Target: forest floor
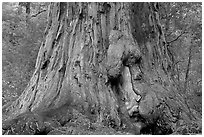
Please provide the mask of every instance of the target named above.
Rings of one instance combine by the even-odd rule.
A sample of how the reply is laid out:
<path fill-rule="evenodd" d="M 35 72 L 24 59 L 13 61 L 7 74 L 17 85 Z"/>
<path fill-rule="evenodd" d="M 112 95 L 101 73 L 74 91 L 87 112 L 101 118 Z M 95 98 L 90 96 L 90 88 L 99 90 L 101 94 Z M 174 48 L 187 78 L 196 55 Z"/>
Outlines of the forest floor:
<path fill-rule="evenodd" d="M 37 125 L 40 127 L 39 125 L 44 125 L 48 126 L 41 131 L 40 132 L 36 132 L 38 128 L 34 126 L 33 126 L 32 122 L 36 122 L 36 116 L 32 115 L 24 115 L 24 119 L 20 118 L 11 122 L 7 122 L 6 124 L 10 127 L 5 130 L 4 128 L 3 131 L 3 135 L 13 135 L 30 134 L 34 134 L 43 135 L 41 134 L 48 135 L 135 135 L 134 131 L 130 130 L 118 130 L 113 127 L 113 128 L 109 125 L 104 126 L 104 125 L 100 123 L 94 122 L 85 115 L 74 109 L 73 110 L 73 115 L 70 120 L 66 124 L 62 125 L 59 124 L 59 122 L 53 119 L 45 122 L 42 124 L 43 123 L 39 120 Z M 192 123 L 194 122 L 190 123 L 187 124 L 182 121 L 179 121 L 180 125 L 178 126 L 177 130 L 170 134 L 173 135 L 201 135 L 202 133 L 202 122 Z M 32 132 L 30 127 L 34 127 L 35 129 L 36 131 L 32 130 Z M 152 134 L 150 133 L 145 133 L 146 134 Z M 4 124 L 3 127 L 5 127 Z"/>

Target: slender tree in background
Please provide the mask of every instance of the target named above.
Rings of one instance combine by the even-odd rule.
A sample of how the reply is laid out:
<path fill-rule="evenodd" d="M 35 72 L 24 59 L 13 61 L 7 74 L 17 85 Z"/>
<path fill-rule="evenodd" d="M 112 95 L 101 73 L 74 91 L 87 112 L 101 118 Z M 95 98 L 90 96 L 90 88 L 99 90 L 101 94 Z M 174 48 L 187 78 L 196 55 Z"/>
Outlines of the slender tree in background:
<path fill-rule="evenodd" d="M 108 3 L 53 3 L 49 4 L 48 23 L 45 32 L 45 38 L 41 45 L 37 59 L 34 73 L 28 85 L 19 98 L 10 105 L 6 105 L 3 109 L 4 116 L 8 124 L 5 126 L 8 134 L 14 132 L 8 128 L 12 128 L 13 119 L 21 118 L 19 115 L 25 118 L 31 116 L 26 113 L 32 113 L 41 115 L 51 111 L 60 109 L 67 110 L 73 108 L 85 115 L 94 122 L 100 123 L 118 129 L 124 129 L 135 134 L 143 133 L 156 134 L 170 134 L 176 130 L 176 122 L 182 118 L 189 121 L 197 119 L 190 111 L 183 98 L 174 88 L 170 77 L 173 63 L 174 65 L 174 57 L 168 48 L 160 22 L 158 3 Z M 69 121 L 65 118 L 61 118 L 62 124 Z M 61 113 L 65 117 L 68 115 Z M 19 134 L 24 130 L 19 130 Z M 31 134 L 36 134 L 35 130 Z"/>

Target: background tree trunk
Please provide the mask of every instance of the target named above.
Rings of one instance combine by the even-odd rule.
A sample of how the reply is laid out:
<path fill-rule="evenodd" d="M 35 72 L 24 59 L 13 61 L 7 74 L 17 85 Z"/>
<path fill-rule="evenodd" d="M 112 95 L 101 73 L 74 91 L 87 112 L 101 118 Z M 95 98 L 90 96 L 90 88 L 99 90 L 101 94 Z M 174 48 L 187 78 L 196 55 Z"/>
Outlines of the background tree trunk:
<path fill-rule="evenodd" d="M 177 118 L 180 114 L 181 107 L 183 112 L 189 112 L 181 97 L 171 87 L 171 79 L 168 77 L 174 60 L 169 51 L 164 36 L 160 22 L 158 13 L 159 7 L 158 3 L 104 3 L 51 3 L 49 7 L 48 24 L 45 33 L 46 37 L 41 46 L 36 63 L 35 71 L 27 87 L 19 98 L 8 107 L 6 106 L 2 111 L 7 115 L 7 119 L 11 119 L 23 113 L 30 112 L 40 113 L 59 108 L 64 105 L 73 107 L 89 117 L 92 121 L 101 123 L 115 127 L 125 127 L 130 131 L 134 131 L 134 134 L 142 133 L 159 134 L 170 134 L 174 129 Z M 159 129 L 155 129 L 158 127 L 165 127 L 165 130 Z M 187 113 L 187 117 L 191 114 Z"/>

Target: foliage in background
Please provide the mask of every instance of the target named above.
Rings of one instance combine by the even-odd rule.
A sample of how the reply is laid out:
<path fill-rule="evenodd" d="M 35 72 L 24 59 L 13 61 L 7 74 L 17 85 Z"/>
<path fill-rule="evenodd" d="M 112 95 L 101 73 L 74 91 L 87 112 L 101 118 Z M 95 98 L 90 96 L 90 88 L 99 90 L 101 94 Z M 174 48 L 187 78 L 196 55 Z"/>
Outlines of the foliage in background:
<path fill-rule="evenodd" d="M 35 60 L 36 60 L 41 41 L 42 41 L 44 30 L 46 26 L 46 22 L 47 14 L 45 11 L 47 8 L 48 3 L 30 3 L 30 15 L 29 17 L 25 11 L 25 8 L 17 3 L 8 3 L 4 2 L 2 5 L 2 89 L 3 93 L 2 94 L 3 100 L 2 98 L 3 104 L 16 99 L 22 92 L 25 88 L 34 70 L 35 66 Z M 38 12 L 44 10 L 40 15 Z M 28 16 L 30 21 L 28 23 Z M 31 17 L 35 14 L 36 16 Z"/>
<path fill-rule="evenodd" d="M 201 3 L 192 3 L 183 2 L 179 3 L 161 3 L 161 18 L 163 27 L 165 34 L 166 39 L 170 49 L 174 54 L 174 63 L 171 74 L 171 78 L 173 79 L 175 86 L 178 92 L 183 95 L 189 107 L 201 113 L 202 107 L 202 87 L 201 89 L 202 83 L 202 10 Z"/>

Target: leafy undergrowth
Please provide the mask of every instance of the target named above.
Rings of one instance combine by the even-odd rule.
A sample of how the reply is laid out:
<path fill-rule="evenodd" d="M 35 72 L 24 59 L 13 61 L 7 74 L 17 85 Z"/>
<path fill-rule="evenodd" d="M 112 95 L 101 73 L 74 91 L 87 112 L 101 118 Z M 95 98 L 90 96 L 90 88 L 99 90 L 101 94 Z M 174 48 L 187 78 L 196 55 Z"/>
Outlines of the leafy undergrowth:
<path fill-rule="evenodd" d="M 79 111 L 74 110 L 74 116 L 72 120 L 68 123 L 62 127 L 54 128 L 55 129 L 51 131 L 47 134 L 50 135 L 131 135 L 132 133 L 125 132 L 121 131 L 117 131 L 114 129 L 113 128 L 102 125 L 102 123 L 93 123 L 85 116 L 78 112 Z M 186 135 L 197 134 L 201 134 L 202 132 L 202 124 L 201 122 L 197 122 L 185 123 L 184 121 L 180 120 L 177 125 L 177 130 L 171 135 Z"/>
<path fill-rule="evenodd" d="M 13 134 L 17 135 L 26 134 L 31 134 L 58 135 L 128 135 L 133 134 L 123 131 L 118 131 L 113 128 L 105 126 L 101 123 L 92 123 L 89 118 L 82 114 L 78 111 L 74 109 L 73 110 L 73 116 L 71 120 L 69 122 L 62 126 L 54 119 L 51 120 L 43 123 L 43 122 L 39 115 L 33 113 L 25 114 L 17 120 L 11 121 L 13 122 L 8 123 L 7 130 L 4 127 L 3 134 L 7 134 L 9 135 Z M 172 135 L 182 135 L 197 134 L 201 134 L 202 132 L 202 123 L 201 121 L 193 122 L 189 122 L 187 123 L 182 120 L 178 120 L 176 127 Z M 29 128 L 32 127 L 34 128 Z"/>
<path fill-rule="evenodd" d="M 74 116 L 72 120 L 68 123 L 62 127 L 56 128 L 48 133 L 48 135 L 126 135 L 131 133 L 128 133 L 117 131 L 112 128 L 108 127 L 105 126 L 100 123 L 92 123 L 87 117 L 80 113 L 76 110 L 73 110 Z"/>
<path fill-rule="evenodd" d="M 177 128 L 174 132 L 173 135 L 193 135 L 202 134 L 202 120 L 198 121 L 192 121 L 187 123 L 181 120 L 180 121 L 179 119 Z"/>

